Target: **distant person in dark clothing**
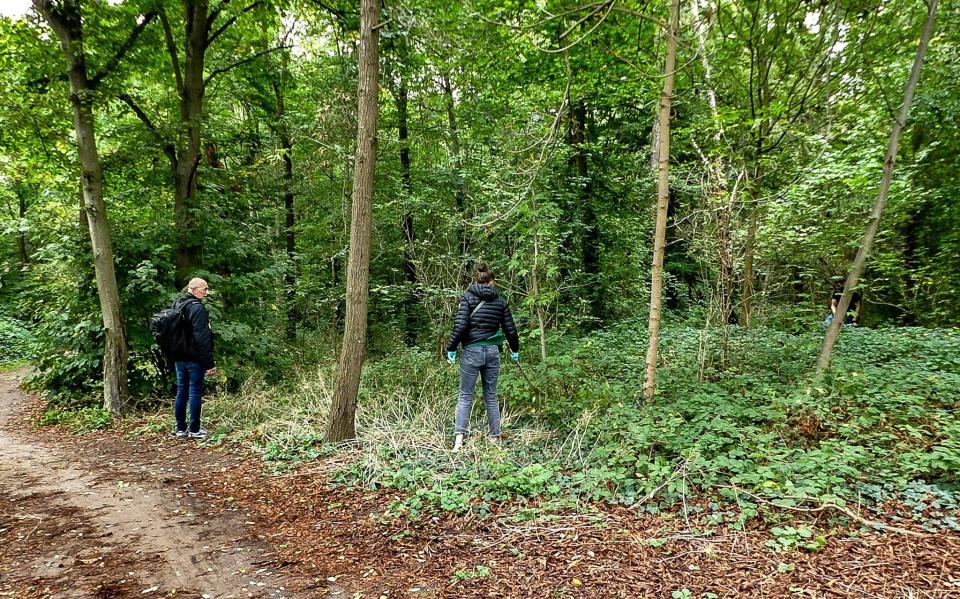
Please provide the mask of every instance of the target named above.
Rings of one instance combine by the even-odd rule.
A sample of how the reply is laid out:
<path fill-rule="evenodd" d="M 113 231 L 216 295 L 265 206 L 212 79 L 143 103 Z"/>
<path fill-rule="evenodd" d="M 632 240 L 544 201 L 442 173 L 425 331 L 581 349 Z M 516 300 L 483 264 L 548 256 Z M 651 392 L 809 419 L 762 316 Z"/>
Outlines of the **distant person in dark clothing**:
<path fill-rule="evenodd" d="M 483 397 L 487 413 L 490 437 L 495 442 L 500 439 L 500 413 L 497 395 L 497 382 L 500 369 L 500 353 L 505 340 L 509 345 L 513 362 L 519 362 L 519 337 L 508 304 L 495 287 L 494 277 L 486 264 L 479 263 L 474 281 L 462 295 L 450 339 L 447 346 L 447 359 L 452 364 L 456 362 L 457 347 L 463 345 L 460 368 L 460 390 L 455 419 L 455 436 L 454 451 L 461 450 L 464 437 L 468 431 L 469 418 L 478 376 L 482 379 Z"/>
<path fill-rule="evenodd" d="M 830 312 L 826 317 L 825 324 L 830 325 L 832 322 L 836 313 L 844 292 L 845 283 L 845 279 L 838 277 L 833 280 L 833 292 L 831 297 Z M 859 325 L 859 320 L 862 298 L 862 294 L 858 291 L 854 291 L 844 319 L 844 325 Z"/>
<path fill-rule="evenodd" d="M 177 392 L 174 407 L 177 437 L 201 439 L 207 437 L 209 433 L 201 427 L 201 412 L 204 377 L 216 374 L 213 355 L 213 337 L 209 322 L 208 312 L 202 302 L 209 293 L 209 285 L 204 279 L 194 278 L 188 284 L 187 292 L 173 303 L 172 309 L 180 311 L 186 332 L 186 346 L 174 356 L 177 378 Z M 190 419 L 189 428 L 186 419 L 186 410 L 189 401 Z"/>

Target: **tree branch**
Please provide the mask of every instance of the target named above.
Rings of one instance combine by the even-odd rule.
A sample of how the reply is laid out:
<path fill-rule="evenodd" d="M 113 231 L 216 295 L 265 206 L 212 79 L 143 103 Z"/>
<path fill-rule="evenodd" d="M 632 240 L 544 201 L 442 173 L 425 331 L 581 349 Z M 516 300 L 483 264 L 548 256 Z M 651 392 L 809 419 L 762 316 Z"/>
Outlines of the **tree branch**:
<path fill-rule="evenodd" d="M 204 86 L 208 85 L 215 76 L 226 73 L 235 68 L 254 61 L 256 59 L 276 51 L 291 48 L 289 45 L 284 45 L 265 50 L 257 53 L 244 59 L 231 64 L 225 67 L 221 67 L 213 70 L 204 80 Z"/>
<path fill-rule="evenodd" d="M 100 82 L 115 70 L 125 55 L 135 44 L 138 38 L 143 31 L 157 15 L 157 11 L 151 11 L 144 15 L 142 21 L 133 29 L 125 42 L 120 47 L 106 65 L 99 70 L 90 81 L 91 88 L 96 88 Z"/>
<path fill-rule="evenodd" d="M 161 7 L 159 14 L 164 31 L 164 35 L 168 52 L 170 54 L 176 82 L 177 90 L 179 95 L 183 96 L 183 80 L 177 51 L 170 24 L 165 12 Z"/>
<path fill-rule="evenodd" d="M 130 94 L 124 92 L 117 95 L 117 97 L 126 104 L 153 135 L 161 145 L 164 152 L 167 156 L 174 168 L 176 168 L 177 162 L 177 158 L 176 151 L 172 143 L 165 139 L 160 131 L 145 112 Z"/>
<path fill-rule="evenodd" d="M 235 22 L 236 22 L 239 17 L 248 12 L 263 4 L 262 0 L 258 0 L 243 8 L 240 12 L 229 19 L 211 35 L 208 35 L 206 43 L 207 47 L 208 47 Z M 219 13 L 219 10 L 230 0 L 225 0 L 215 12 L 208 21 L 208 29 L 213 23 L 213 21 Z"/>
<path fill-rule="evenodd" d="M 328 4 L 322 0 L 313 0 L 312 3 L 316 5 L 325 10 L 336 17 L 340 19 L 344 19 L 347 14 L 345 10 L 339 9 Z"/>
<path fill-rule="evenodd" d="M 222 0 L 220 4 L 214 9 L 210 12 L 207 23 L 207 30 L 209 33 L 209 28 L 222 12 L 225 7 L 229 4 L 231 0 Z"/>

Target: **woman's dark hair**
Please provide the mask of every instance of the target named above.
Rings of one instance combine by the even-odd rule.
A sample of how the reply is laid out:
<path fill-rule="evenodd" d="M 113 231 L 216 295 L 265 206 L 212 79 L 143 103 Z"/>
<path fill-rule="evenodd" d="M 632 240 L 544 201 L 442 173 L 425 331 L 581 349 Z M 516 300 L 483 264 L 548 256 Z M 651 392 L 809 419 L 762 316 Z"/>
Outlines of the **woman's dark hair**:
<path fill-rule="evenodd" d="M 493 274 L 489 269 L 488 265 L 483 262 L 479 262 L 476 268 L 476 282 L 480 284 L 488 284 L 493 282 L 494 278 Z"/>

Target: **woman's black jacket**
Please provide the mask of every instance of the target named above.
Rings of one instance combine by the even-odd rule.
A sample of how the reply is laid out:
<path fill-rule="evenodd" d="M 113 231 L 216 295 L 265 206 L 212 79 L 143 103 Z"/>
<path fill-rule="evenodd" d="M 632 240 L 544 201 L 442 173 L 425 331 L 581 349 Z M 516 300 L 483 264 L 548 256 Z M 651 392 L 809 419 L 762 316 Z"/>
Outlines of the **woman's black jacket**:
<path fill-rule="evenodd" d="M 461 343 L 466 346 L 481 340 L 490 338 L 502 328 L 510 348 L 515 352 L 519 351 L 519 339 L 516 327 L 508 304 L 495 287 L 473 283 L 462 296 L 454 322 L 453 332 L 447 345 L 447 351 L 456 351 Z M 485 302 L 477 311 L 473 313 L 481 302 Z"/>

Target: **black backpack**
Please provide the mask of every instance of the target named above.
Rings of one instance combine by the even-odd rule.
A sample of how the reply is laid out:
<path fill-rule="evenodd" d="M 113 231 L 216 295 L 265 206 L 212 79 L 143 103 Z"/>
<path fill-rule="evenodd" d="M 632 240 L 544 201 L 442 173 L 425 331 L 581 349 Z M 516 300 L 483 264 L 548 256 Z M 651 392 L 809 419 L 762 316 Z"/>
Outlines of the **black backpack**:
<path fill-rule="evenodd" d="M 183 314 L 183 308 L 190 302 L 182 302 L 175 308 L 165 309 L 153 315 L 149 322 L 149 328 L 164 357 L 168 359 L 172 359 L 183 355 L 186 350 L 192 331 L 190 324 Z"/>

